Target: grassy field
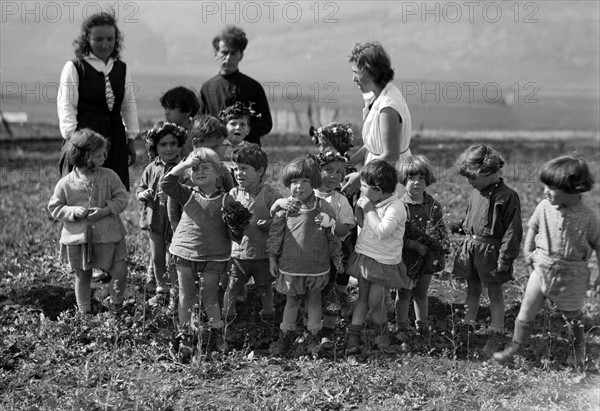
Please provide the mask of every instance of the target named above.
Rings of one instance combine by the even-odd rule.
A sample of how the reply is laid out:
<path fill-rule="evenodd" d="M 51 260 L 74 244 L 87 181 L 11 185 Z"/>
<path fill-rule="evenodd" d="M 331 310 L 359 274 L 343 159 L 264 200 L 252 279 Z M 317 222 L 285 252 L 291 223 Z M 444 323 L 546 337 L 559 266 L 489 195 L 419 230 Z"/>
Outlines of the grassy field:
<path fill-rule="evenodd" d="M 127 229 L 129 279 L 127 296 L 136 302 L 126 316 L 114 317 L 109 311 L 89 318 L 76 314 L 72 274 L 58 259 L 58 241 L 61 224 L 52 220 L 45 208 L 57 178 L 56 165 L 60 142 L 3 143 L 0 147 L 0 352 L 0 409 L 46 410 L 63 409 L 107 410 L 134 409 L 146 410 L 221 409 L 252 410 L 346 410 L 350 409 L 487 410 L 600 410 L 600 296 L 591 293 L 586 299 L 587 365 L 582 371 L 563 366 L 569 347 L 559 315 L 547 305 L 537 317 L 534 335 L 527 352 L 510 367 L 497 365 L 483 356 L 484 335 L 476 335 L 468 346 L 455 340 L 453 330 L 464 314 L 465 284 L 445 273 L 435 276 L 431 288 L 430 313 L 434 329 L 431 345 L 405 353 L 395 344 L 386 352 L 367 349 L 361 356 L 346 358 L 343 354 L 345 320 L 340 323 L 336 350 L 316 355 L 299 352 L 284 358 L 270 356 L 261 327 L 252 325 L 257 309 L 251 286 L 243 317 L 249 328 L 245 340 L 227 355 L 196 359 L 190 364 L 181 364 L 168 357 L 168 347 L 175 334 L 172 317 L 165 309 L 149 310 L 143 288 L 148 252 L 147 236 L 137 228 L 139 205 L 132 193 L 130 205 L 122 216 Z M 503 178 L 521 197 L 524 225 L 543 194 L 537 173 L 544 161 L 563 153 L 583 154 L 591 164 L 596 181 L 600 181 L 599 139 L 512 137 L 497 133 L 492 135 L 469 135 L 469 139 L 440 136 L 414 139 L 413 153 L 426 154 L 435 165 L 438 182 L 427 190 L 445 206 L 448 222 L 458 220 L 464 214 L 469 187 L 450 167 L 457 154 L 473 142 L 483 139 L 503 153 L 507 160 Z M 307 137 L 287 135 L 264 140 L 272 165 L 268 173 L 272 183 L 283 189 L 277 179 L 280 168 L 288 159 L 314 151 Z M 521 257 L 516 260 L 516 280 L 506 285 L 507 327 L 511 331 L 527 277 Z M 489 301 L 484 300 L 477 319 L 483 325 L 489 322 Z M 599 185 L 585 197 L 597 210 L 600 206 Z M 94 285 L 94 299 L 102 300 L 108 293 L 105 287 Z M 131 172 L 136 182 L 144 165 L 142 160 Z M 283 300 L 279 295 L 275 300 L 280 316 Z M 594 259 L 592 271 L 596 276 L 599 267 Z M 455 249 L 461 238 L 451 237 Z M 451 270 L 452 256 L 445 269 Z M 139 159 L 145 158 L 140 146 Z"/>

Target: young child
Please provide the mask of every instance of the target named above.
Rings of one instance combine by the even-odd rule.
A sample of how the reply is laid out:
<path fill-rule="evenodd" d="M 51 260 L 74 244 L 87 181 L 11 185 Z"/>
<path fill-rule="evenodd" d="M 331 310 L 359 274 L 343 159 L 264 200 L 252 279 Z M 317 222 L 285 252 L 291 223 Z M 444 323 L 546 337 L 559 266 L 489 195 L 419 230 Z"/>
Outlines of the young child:
<path fill-rule="evenodd" d="M 458 158 L 455 164 L 459 174 L 467 178 L 469 183 L 473 188 L 468 203 L 466 217 L 458 227 L 458 231 L 467 235 L 460 246 L 455 259 L 453 273 L 467 280 L 468 286 L 465 318 L 459 334 L 461 338 L 468 337 L 468 333 L 474 331 L 482 288 L 482 284 L 486 285 L 491 305 L 491 321 L 489 338 L 482 352 L 490 355 L 499 349 L 504 331 L 504 318 L 505 310 L 502 284 L 513 279 L 513 261 L 518 255 L 522 234 L 521 207 L 519 198 L 516 192 L 504 184 L 503 180 L 500 176 L 504 161 L 503 157 L 493 148 L 482 144 L 469 146 Z"/>
<path fill-rule="evenodd" d="M 196 93 L 192 90 L 186 87 L 178 86 L 167 91 L 160 99 L 160 103 L 164 110 L 165 118 L 167 122 L 174 123 L 188 131 L 192 128 L 192 118 L 198 113 L 199 107 L 199 102 Z M 185 144 L 181 149 L 181 158 L 185 158 L 193 150 L 191 138 L 186 140 Z"/>
<path fill-rule="evenodd" d="M 545 299 L 550 300 L 563 314 L 574 346 L 567 359 L 568 364 L 581 367 L 585 361 L 585 336 L 581 316 L 581 311 L 590 278 L 588 262 L 593 250 L 600 260 L 600 222 L 596 211 L 582 201 L 582 193 L 590 191 L 594 182 L 585 159 L 563 156 L 552 160 L 542 166 L 540 173 L 540 179 L 544 186 L 544 199 L 538 205 L 528 223 L 528 229 L 523 250 L 527 265 L 532 270 L 515 324 L 512 342 L 502 351 L 494 353 L 493 358 L 500 362 L 508 362 L 516 355 L 521 353 L 531 334 L 534 320 Z M 593 286 L 595 290 L 600 283 L 600 275 Z"/>
<path fill-rule="evenodd" d="M 315 196 L 314 190 L 322 185 L 321 171 L 316 160 L 312 155 L 295 159 L 285 165 L 282 170 L 282 177 L 285 187 L 290 189 L 291 197 L 289 201 L 301 204 L 297 212 L 281 210 L 275 214 L 267 243 L 271 274 L 276 278 L 276 290 L 287 296 L 282 322 L 280 326 L 280 338 L 273 347 L 273 353 L 280 355 L 286 353 L 291 347 L 296 337 L 296 321 L 302 298 L 305 297 L 305 309 L 308 313 L 307 334 L 304 339 L 306 348 L 311 349 L 318 344 L 317 336 L 322 327 L 321 293 L 328 283 L 331 260 L 337 261 L 340 257 L 340 247 L 339 238 L 329 230 L 336 215 L 327 202 Z"/>
<path fill-rule="evenodd" d="M 83 129 L 74 132 L 67 142 L 66 150 L 70 164 L 74 165 L 73 170 L 59 181 L 49 202 L 48 208 L 53 217 L 64 222 L 60 240 L 61 248 L 61 257 L 68 262 L 76 274 L 75 291 L 78 308 L 82 313 L 92 313 L 90 285 L 93 267 L 108 270 L 113 278 L 110 289 L 110 298 L 113 310 L 122 307 L 127 278 L 125 228 L 119 216 L 128 205 L 128 194 L 118 175 L 114 171 L 102 167 L 107 155 L 108 141 L 99 134 L 89 129 Z"/>
<path fill-rule="evenodd" d="M 229 281 L 224 297 L 224 305 L 223 316 L 228 326 L 232 324 L 236 315 L 236 301 L 238 296 L 250 279 L 253 278 L 262 304 L 261 316 L 263 321 L 269 324 L 274 324 L 274 313 L 272 283 L 273 279 L 269 270 L 269 263 L 266 246 L 272 219 L 269 211 L 274 202 L 281 197 L 280 193 L 264 182 L 268 165 L 268 156 L 259 146 L 253 145 L 239 149 L 234 153 L 232 159 L 235 165 L 235 176 L 239 186 L 230 190 L 230 195 L 248 209 L 252 215 L 250 224 L 245 228 L 242 240 L 239 244 L 234 242 L 232 246 L 232 264 L 229 273 Z M 227 334 L 228 339 L 236 336 L 234 329 Z"/>
<path fill-rule="evenodd" d="M 193 353 L 192 336 L 189 332 L 195 330 L 195 324 L 191 324 L 192 312 L 198 301 L 198 283 L 200 283 L 200 292 L 202 304 L 207 316 L 210 333 L 207 348 L 209 353 L 213 348 L 221 352 L 226 349 L 222 333 L 224 324 L 221 318 L 221 311 L 217 296 L 220 275 L 226 270 L 231 252 L 231 241 L 227 225 L 222 221 L 221 207 L 233 202 L 232 198 L 217 187 L 217 180 L 221 166 L 220 159 L 214 151 L 206 148 L 197 148 L 186 159 L 175 166 L 160 182 L 161 189 L 176 201 L 183 206 L 183 213 L 172 240 L 169 251 L 177 260 L 176 266 L 179 286 L 179 299 L 178 316 L 183 338 L 180 343 L 179 352 L 184 359 L 188 359 Z M 186 173 L 194 187 L 179 183 L 179 179 Z"/>
<path fill-rule="evenodd" d="M 228 106 L 219 113 L 219 118 L 226 127 L 227 133 L 225 158 L 230 161 L 235 150 L 245 147 L 257 145 L 244 139 L 250 134 L 250 119 L 261 117 L 251 108 L 252 104 L 246 105 L 237 100 L 233 105 Z"/>
<path fill-rule="evenodd" d="M 407 220 L 404 237 L 403 258 L 409 276 L 413 283 L 411 288 L 402 288 L 397 290 L 396 299 L 396 322 L 398 329 L 397 339 L 403 342 L 404 348 L 408 349 L 407 339 L 409 335 L 408 316 L 410 301 L 414 297 L 415 324 L 418 335 L 423 342 L 427 342 L 429 338 L 428 303 L 428 289 L 434 272 L 443 271 L 445 264 L 445 254 L 449 253 L 450 246 L 447 231 L 444 222 L 441 204 L 425 191 L 427 187 L 435 182 L 432 166 L 427 158 L 421 155 L 416 155 L 408 158 L 399 164 L 399 181 L 405 187 L 406 192 L 401 198 L 407 208 Z"/>
<path fill-rule="evenodd" d="M 173 123 L 165 123 L 161 121 L 145 134 L 146 149 L 151 160 L 143 172 L 136 190 L 136 197 L 143 205 L 140 221 L 140 228 L 148 231 L 151 257 L 152 276 L 156 284 L 156 295 L 149 300 L 150 307 L 168 302 L 166 251 L 172 237 L 172 231 L 167 212 L 167 195 L 160 190 L 159 183 L 163 176 L 173 168 L 179 160 L 179 152 L 186 139 L 186 133 L 184 129 Z"/>
<path fill-rule="evenodd" d="M 350 164 L 348 150 L 353 147 L 354 139 L 354 135 L 350 124 L 331 122 L 324 126 L 317 128 L 311 127 L 309 131 L 312 140 L 318 148 L 321 153 L 336 152 L 346 159 L 345 161 L 344 176 L 357 170 Z M 349 300 L 348 292 L 349 276 L 345 273 L 337 273 L 334 278 L 342 316 L 346 317 L 352 315 L 352 305 Z M 353 215 L 352 218 L 353 221 L 348 234 L 342 237 L 342 261 L 345 265 L 348 259 L 353 253 L 357 237 L 357 231 Z M 358 199 L 357 195 L 348 196 L 344 195 L 352 211 Z M 324 327 L 326 328 L 333 322 L 333 318 L 327 319 L 330 313 L 328 309 L 324 313 Z M 337 187 L 335 191 L 340 191 Z M 337 319 L 337 314 L 333 315 Z M 334 206 L 334 211 L 337 211 Z"/>
<path fill-rule="evenodd" d="M 409 288 L 410 282 L 402 259 L 403 237 L 407 215 L 404 204 L 395 192 L 397 183 L 397 173 L 393 166 L 383 160 L 375 159 L 363 166 L 360 172 L 362 198 L 359 198 L 355 212 L 357 225 L 361 228 L 356 245 L 355 252 L 350 258 L 346 272 L 358 280 L 359 296 L 355 304 L 351 324 L 348 328 L 347 354 L 351 355 L 360 352 L 362 343 L 362 330 L 367 312 L 371 308 L 373 321 L 378 333 L 374 343 L 382 350 L 389 346 L 387 311 L 384 301 L 385 290 L 389 288 Z"/>
<path fill-rule="evenodd" d="M 209 115 L 200 115 L 193 119 L 191 127 L 188 133 L 188 137 L 187 141 L 191 141 L 193 148 L 207 148 L 216 152 L 222 162 L 223 156 L 222 144 L 227 135 L 226 129 L 216 117 Z M 217 187 L 227 193 L 235 186 L 231 174 L 225 165 L 221 163 L 217 179 Z M 181 205 L 169 198 L 168 203 L 168 212 L 173 231 L 175 231 L 181 217 Z M 184 176 L 181 181 L 185 184 L 190 185 L 194 185 Z"/>

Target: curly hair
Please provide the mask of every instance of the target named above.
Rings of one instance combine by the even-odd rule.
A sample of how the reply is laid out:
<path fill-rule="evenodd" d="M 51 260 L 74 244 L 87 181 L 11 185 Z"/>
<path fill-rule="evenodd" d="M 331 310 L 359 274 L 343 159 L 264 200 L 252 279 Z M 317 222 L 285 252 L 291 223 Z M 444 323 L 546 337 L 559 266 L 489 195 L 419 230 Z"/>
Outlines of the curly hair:
<path fill-rule="evenodd" d="M 157 147 L 160 140 L 167 135 L 173 135 L 177 141 L 178 147 L 182 147 L 186 140 L 187 136 L 186 130 L 174 123 L 160 121 L 155 123 L 152 129 L 145 132 L 143 138 L 145 142 L 145 147 L 149 157 L 151 160 L 157 157 L 158 155 Z"/>
<path fill-rule="evenodd" d="M 248 125 L 251 118 L 260 118 L 263 114 L 257 114 L 255 110 L 251 107 L 256 103 L 252 102 L 248 102 L 248 105 L 247 105 L 240 101 L 235 101 L 233 104 L 228 106 L 224 109 L 219 112 L 218 116 L 221 121 L 226 124 L 233 119 L 241 119 L 246 118 Z"/>
<path fill-rule="evenodd" d="M 120 53 L 122 49 L 123 38 L 115 20 L 114 12 L 101 12 L 92 15 L 86 19 L 84 21 L 81 27 L 81 32 L 78 38 L 72 43 L 76 47 L 75 52 L 76 57 L 83 58 L 89 55 L 91 51 L 89 39 L 93 27 L 102 26 L 112 26 L 115 30 L 115 43 L 113 51 L 110 56 L 111 57 L 116 60 L 120 58 Z"/>
<path fill-rule="evenodd" d="M 426 187 L 436 182 L 434 175 L 432 166 L 428 158 L 423 155 L 416 155 L 407 158 L 398 164 L 398 175 L 399 181 L 402 185 L 406 185 L 408 178 L 415 175 L 420 175 L 424 176 Z"/>
<path fill-rule="evenodd" d="M 212 43 L 215 52 L 219 52 L 219 44 L 221 40 L 229 47 L 237 51 L 243 52 L 248 44 L 248 40 L 244 31 L 244 30 L 236 26 L 231 25 L 224 28 L 222 32 L 213 38 Z"/>
<path fill-rule="evenodd" d="M 340 155 L 346 155 L 347 151 L 353 146 L 354 140 L 354 134 L 350 124 L 332 122 L 316 129 L 311 126 L 309 130 L 309 134 L 312 140 L 321 152 L 328 147 L 333 147 Z"/>
<path fill-rule="evenodd" d="M 573 194 L 586 192 L 591 190 L 594 184 L 594 180 L 592 175 L 586 162 L 583 158 L 577 158 L 570 156 L 562 156 L 551 160 L 544 164 L 540 171 L 540 181 L 547 186 L 561 190 L 568 194 Z"/>
<path fill-rule="evenodd" d="M 200 105 L 195 92 L 188 88 L 181 86 L 180 86 L 167 90 L 159 100 L 162 107 L 169 109 L 180 109 L 181 112 L 185 113 L 190 112 L 190 117 L 194 117 L 198 113 Z"/>
<path fill-rule="evenodd" d="M 194 148 L 198 147 L 198 145 L 203 143 L 207 140 L 225 138 L 227 137 L 227 129 L 219 119 L 211 115 L 204 114 L 194 118 L 191 129 L 188 134 Z"/>
<path fill-rule="evenodd" d="M 268 157 L 267 153 L 258 146 L 253 145 L 251 146 L 243 147 L 238 150 L 234 151 L 232 157 L 232 161 L 236 163 L 245 164 L 252 166 L 256 170 L 263 169 L 263 176 L 266 172 L 268 165 Z"/>
<path fill-rule="evenodd" d="M 362 167 L 360 171 L 360 179 L 370 186 L 380 188 L 383 193 L 393 193 L 396 189 L 398 178 L 396 169 L 390 164 L 387 161 L 379 159 L 374 159 Z"/>
<path fill-rule="evenodd" d="M 472 145 L 459 155 L 455 163 L 455 166 L 459 174 L 467 178 L 471 178 L 493 174 L 500 171 L 503 167 L 505 163 L 504 159 L 497 150 L 483 144 L 479 144 L 477 145 Z"/>
<path fill-rule="evenodd" d="M 282 170 L 282 177 L 283 183 L 286 188 L 289 188 L 293 179 L 301 178 L 305 178 L 310 180 L 312 188 L 319 188 L 322 184 L 322 179 L 321 170 L 316 158 L 312 155 L 309 154 L 304 157 L 297 158 L 285 164 Z"/>
<path fill-rule="evenodd" d="M 110 143 L 107 139 L 98 133 L 88 128 L 84 128 L 73 132 L 67 142 L 68 146 L 66 152 L 70 163 L 79 168 L 87 168 L 90 157 L 90 153 L 99 149 L 104 148 L 108 150 Z"/>
<path fill-rule="evenodd" d="M 369 42 L 364 44 L 356 43 L 347 60 L 351 63 L 355 63 L 357 68 L 368 75 L 378 87 L 383 87 L 394 78 L 394 70 L 391 66 L 391 59 L 379 42 Z"/>

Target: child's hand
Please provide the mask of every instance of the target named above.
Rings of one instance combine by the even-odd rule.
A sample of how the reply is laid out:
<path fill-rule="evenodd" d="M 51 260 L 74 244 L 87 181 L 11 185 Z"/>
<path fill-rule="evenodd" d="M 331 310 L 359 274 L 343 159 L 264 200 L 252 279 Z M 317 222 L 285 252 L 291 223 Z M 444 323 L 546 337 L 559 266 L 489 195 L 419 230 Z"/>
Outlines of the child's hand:
<path fill-rule="evenodd" d="M 269 271 L 272 277 L 277 278 L 279 275 L 278 261 L 277 257 L 269 257 L 269 261 L 270 265 L 269 267 Z"/>
<path fill-rule="evenodd" d="M 93 207 L 88 209 L 87 219 L 93 222 L 105 217 L 108 215 L 107 212 L 103 211 L 103 209 L 98 207 Z"/>
<path fill-rule="evenodd" d="M 429 252 L 429 248 L 424 245 L 416 241 L 415 240 L 412 246 L 412 247 L 419 255 L 424 256 L 428 254 Z"/>
<path fill-rule="evenodd" d="M 366 213 L 370 211 L 374 210 L 374 206 L 372 202 L 366 197 L 360 197 L 357 202 L 357 206 L 359 207 Z"/>
<path fill-rule="evenodd" d="M 297 213 L 300 209 L 302 205 L 301 201 L 293 197 L 289 197 L 291 198 L 286 199 L 286 204 L 285 209 L 288 214 L 290 214 Z"/>
<path fill-rule="evenodd" d="M 81 218 L 79 219 L 86 218 L 88 214 L 88 209 L 84 207 L 78 206 L 74 208 L 74 214 L 75 218 Z"/>
<path fill-rule="evenodd" d="M 168 197 L 168 195 L 162 191 L 159 191 L 158 196 L 159 200 L 163 203 L 165 203 L 167 201 Z"/>
<path fill-rule="evenodd" d="M 525 251 L 524 254 L 524 260 L 525 264 L 528 269 L 530 273 L 534 271 L 534 266 L 532 257 L 530 252 Z"/>
<path fill-rule="evenodd" d="M 272 219 L 263 220 L 265 219 L 260 219 L 256 221 L 256 225 L 258 229 L 264 232 L 269 232 L 272 223 Z"/>
<path fill-rule="evenodd" d="M 154 192 L 150 187 L 139 194 L 138 197 L 139 200 L 145 202 L 151 201 L 154 197 Z"/>
<path fill-rule="evenodd" d="M 325 228 L 329 228 L 330 227 L 335 226 L 335 220 L 326 214 L 322 212 L 315 217 L 315 223 L 320 226 Z"/>

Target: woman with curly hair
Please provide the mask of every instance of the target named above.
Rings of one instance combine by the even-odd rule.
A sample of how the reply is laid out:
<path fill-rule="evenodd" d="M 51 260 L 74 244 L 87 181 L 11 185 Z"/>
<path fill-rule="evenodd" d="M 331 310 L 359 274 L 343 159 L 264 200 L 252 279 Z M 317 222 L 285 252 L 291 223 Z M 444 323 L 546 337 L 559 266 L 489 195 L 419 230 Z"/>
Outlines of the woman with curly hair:
<path fill-rule="evenodd" d="M 66 63 L 62 69 L 57 100 L 57 106 L 61 135 L 67 141 L 73 132 L 85 128 L 89 128 L 103 135 L 111 143 L 104 166 L 116 172 L 127 190 L 129 190 L 129 174 L 128 167 L 134 164 L 136 160 L 134 140 L 139 131 L 136 103 L 131 78 L 126 65 L 120 58 L 123 38 L 112 13 L 102 12 L 91 16 L 83 22 L 80 35 L 74 42 L 76 58 Z M 73 168 L 66 158 L 63 144 L 59 169 L 61 174 Z"/>

